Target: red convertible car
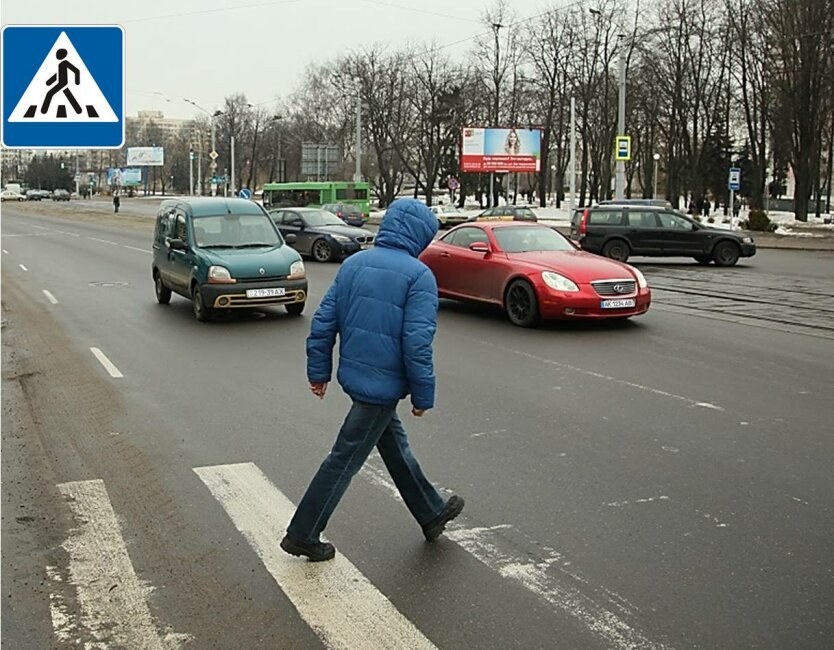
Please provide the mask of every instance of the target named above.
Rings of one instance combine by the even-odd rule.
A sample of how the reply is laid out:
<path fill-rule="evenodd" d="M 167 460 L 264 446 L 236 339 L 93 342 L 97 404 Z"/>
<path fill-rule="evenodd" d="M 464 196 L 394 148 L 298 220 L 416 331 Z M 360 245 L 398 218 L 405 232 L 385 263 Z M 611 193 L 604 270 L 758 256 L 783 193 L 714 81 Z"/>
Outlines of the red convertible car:
<path fill-rule="evenodd" d="M 458 226 L 430 245 L 419 258 L 432 269 L 436 277 L 440 297 L 489 303 L 502 307 L 513 324 L 524 327 L 534 326 L 540 319 L 607 318 L 625 318 L 643 314 L 650 308 L 651 294 L 643 274 L 632 266 L 579 250 L 564 236 L 546 225 L 515 222 L 484 222 Z"/>

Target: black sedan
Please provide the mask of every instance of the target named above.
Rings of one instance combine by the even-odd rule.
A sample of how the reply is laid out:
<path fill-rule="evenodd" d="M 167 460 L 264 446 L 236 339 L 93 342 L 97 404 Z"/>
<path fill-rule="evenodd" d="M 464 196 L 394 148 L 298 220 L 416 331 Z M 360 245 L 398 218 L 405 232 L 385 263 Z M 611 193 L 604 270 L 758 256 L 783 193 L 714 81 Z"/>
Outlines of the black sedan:
<path fill-rule="evenodd" d="M 341 259 L 361 250 L 371 247 L 376 237 L 372 231 L 347 225 L 335 215 L 322 209 L 292 207 L 294 208 L 277 208 L 270 211 L 271 216 L 284 237 L 291 234 L 295 235 L 295 241 L 290 245 L 300 253 L 312 257 L 315 261 L 324 262 Z"/>

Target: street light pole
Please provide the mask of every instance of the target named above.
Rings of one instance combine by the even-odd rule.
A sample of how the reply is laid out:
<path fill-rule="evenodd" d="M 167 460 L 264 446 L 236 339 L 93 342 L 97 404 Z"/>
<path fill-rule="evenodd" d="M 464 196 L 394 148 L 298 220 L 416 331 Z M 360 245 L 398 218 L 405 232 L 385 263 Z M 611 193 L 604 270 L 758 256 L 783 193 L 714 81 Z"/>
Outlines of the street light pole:
<path fill-rule="evenodd" d="M 570 191 L 571 195 L 570 206 L 572 215 L 575 208 L 576 198 L 575 199 L 576 191 L 576 119 L 575 112 L 576 106 L 575 97 L 571 97 L 570 108 L 570 118 L 571 122 L 570 139 Z"/>
<path fill-rule="evenodd" d="M 353 178 L 354 183 L 358 183 L 362 180 L 361 171 L 361 95 L 359 87 L 357 85 L 356 112 L 356 122 L 355 147 L 356 151 L 355 170 Z"/>

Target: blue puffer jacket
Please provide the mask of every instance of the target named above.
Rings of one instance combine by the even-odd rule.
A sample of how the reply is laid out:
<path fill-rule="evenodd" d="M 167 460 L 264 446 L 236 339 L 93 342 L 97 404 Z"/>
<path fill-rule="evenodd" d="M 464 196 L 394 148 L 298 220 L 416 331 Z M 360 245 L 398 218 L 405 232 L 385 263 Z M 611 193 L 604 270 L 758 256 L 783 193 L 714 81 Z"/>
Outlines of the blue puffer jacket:
<path fill-rule="evenodd" d="M 374 404 L 391 404 L 410 394 L 414 408 L 428 409 L 434 406 L 435 380 L 432 356 L 432 342 L 435 331 L 438 302 L 436 281 L 433 274 L 417 257 L 429 245 L 437 231 L 437 219 L 425 205 L 413 199 L 398 199 L 390 205 L 382 221 L 374 248 L 354 255 L 345 261 L 314 316 L 307 344 L 307 374 L 310 382 L 326 382 L 332 379 L 332 353 L 337 333 L 340 338 L 338 380 L 347 394 L 356 400 Z"/>

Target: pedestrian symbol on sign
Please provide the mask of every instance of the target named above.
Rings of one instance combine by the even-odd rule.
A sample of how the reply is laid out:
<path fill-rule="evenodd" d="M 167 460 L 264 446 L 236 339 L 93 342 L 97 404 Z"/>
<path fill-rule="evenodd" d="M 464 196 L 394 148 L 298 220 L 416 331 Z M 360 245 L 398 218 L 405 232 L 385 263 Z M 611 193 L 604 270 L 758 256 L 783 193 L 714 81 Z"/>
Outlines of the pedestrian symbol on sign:
<path fill-rule="evenodd" d="M 120 148 L 124 142 L 124 30 L 118 25 L 78 26 L 30 25 L 23 26 L 7 25 L 2 28 L 0 62 L 2 69 L 2 145 L 8 148 Z"/>
<path fill-rule="evenodd" d="M 56 122 L 63 121 L 86 122 L 95 121 L 112 122 L 118 119 L 65 32 L 61 33 L 29 85 L 9 118 L 10 122 L 34 121 L 45 122 Z M 65 103 L 60 101 L 52 102 L 61 91 L 64 99 L 68 102 L 73 111 L 69 112 Z M 69 78 L 72 71 L 73 80 Z"/>

